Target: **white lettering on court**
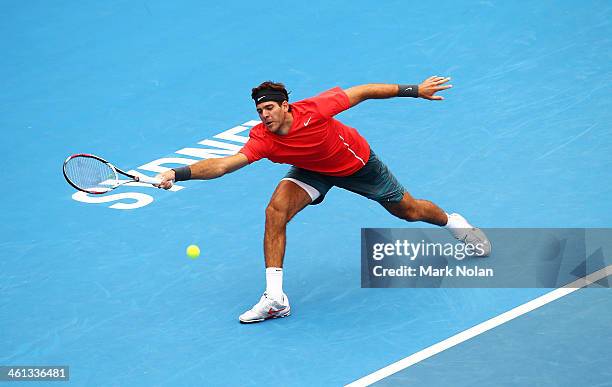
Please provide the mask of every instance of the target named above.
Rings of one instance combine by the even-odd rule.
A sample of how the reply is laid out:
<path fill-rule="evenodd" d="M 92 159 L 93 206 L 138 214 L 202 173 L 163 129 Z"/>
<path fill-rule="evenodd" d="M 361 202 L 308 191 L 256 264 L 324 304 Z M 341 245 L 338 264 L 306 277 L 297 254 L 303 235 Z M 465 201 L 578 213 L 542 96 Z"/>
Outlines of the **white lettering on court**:
<path fill-rule="evenodd" d="M 138 169 L 149 172 L 160 173 L 167 171 L 174 165 L 191 165 L 203 159 L 223 157 L 236 154 L 248 140 L 248 136 L 238 135 L 241 133 L 260 123 L 260 121 L 250 120 L 238 126 L 233 127 L 214 136 L 217 140 L 205 139 L 196 143 L 205 147 L 193 147 L 183 148 L 174 152 L 175 154 L 191 157 L 168 157 L 160 158 L 139 166 Z M 107 207 L 113 209 L 130 210 L 144 207 L 154 202 L 153 194 L 160 191 L 152 191 L 148 194 L 136 192 L 124 192 L 108 195 L 92 195 L 79 191 L 72 194 L 72 199 L 81 202 L 91 204 L 115 203 Z M 134 182 L 123 185 L 133 187 L 159 189 L 148 184 Z M 168 191 L 177 192 L 187 187 L 176 184 Z M 129 173 L 139 176 L 149 176 L 135 170 L 130 170 Z"/>

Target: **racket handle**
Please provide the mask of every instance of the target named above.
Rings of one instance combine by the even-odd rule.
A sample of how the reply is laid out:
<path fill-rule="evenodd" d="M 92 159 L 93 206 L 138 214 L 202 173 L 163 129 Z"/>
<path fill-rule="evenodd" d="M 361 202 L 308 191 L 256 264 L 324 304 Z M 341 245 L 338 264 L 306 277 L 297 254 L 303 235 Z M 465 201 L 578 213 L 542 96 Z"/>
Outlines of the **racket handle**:
<path fill-rule="evenodd" d="M 150 177 L 146 176 L 139 176 L 139 182 L 147 183 L 150 184 L 154 185 L 158 185 L 161 183 L 161 179 L 157 178 Z"/>

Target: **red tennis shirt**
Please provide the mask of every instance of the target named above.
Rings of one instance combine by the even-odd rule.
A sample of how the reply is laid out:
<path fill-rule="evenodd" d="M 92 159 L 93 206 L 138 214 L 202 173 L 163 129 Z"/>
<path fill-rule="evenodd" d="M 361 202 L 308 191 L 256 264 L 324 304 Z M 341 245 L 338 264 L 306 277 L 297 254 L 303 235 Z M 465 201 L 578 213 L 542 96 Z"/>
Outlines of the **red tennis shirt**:
<path fill-rule="evenodd" d="M 300 168 L 333 176 L 347 176 L 353 174 L 366 164 L 370 155 L 370 147 L 366 140 L 353 128 L 347 126 L 332 117 L 349 108 L 350 104 L 347 94 L 338 86 L 314 97 L 302 100 L 291 104 L 291 113 L 293 117 L 293 123 L 287 135 L 279 135 L 269 132 L 263 123 L 258 124 L 251 129 L 248 141 L 239 152 L 244 154 L 250 163 L 266 158 L 276 163 L 290 164 Z"/>

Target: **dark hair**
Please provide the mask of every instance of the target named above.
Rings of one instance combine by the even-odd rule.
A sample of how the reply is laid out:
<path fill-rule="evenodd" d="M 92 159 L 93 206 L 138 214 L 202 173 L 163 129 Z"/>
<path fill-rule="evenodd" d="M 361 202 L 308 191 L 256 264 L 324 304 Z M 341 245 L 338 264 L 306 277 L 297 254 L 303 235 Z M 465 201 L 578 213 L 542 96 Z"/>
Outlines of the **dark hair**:
<path fill-rule="evenodd" d="M 284 84 L 271 81 L 265 81 L 258 86 L 252 89 L 251 97 L 254 99 L 260 90 L 266 89 L 270 89 L 280 91 L 285 95 L 287 102 L 289 99 L 288 94 L 289 94 L 286 89 Z M 278 103 L 279 105 L 282 103 Z"/>

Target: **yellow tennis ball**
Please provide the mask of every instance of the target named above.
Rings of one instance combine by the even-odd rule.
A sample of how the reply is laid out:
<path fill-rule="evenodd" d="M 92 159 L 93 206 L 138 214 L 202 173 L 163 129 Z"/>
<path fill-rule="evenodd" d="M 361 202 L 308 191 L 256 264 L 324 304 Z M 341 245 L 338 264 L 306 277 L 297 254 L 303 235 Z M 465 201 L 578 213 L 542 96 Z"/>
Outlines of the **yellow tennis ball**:
<path fill-rule="evenodd" d="M 187 256 L 188 256 L 193 259 L 197 258 L 200 254 L 200 248 L 196 245 L 192 245 L 194 244 L 187 246 L 186 252 Z"/>

